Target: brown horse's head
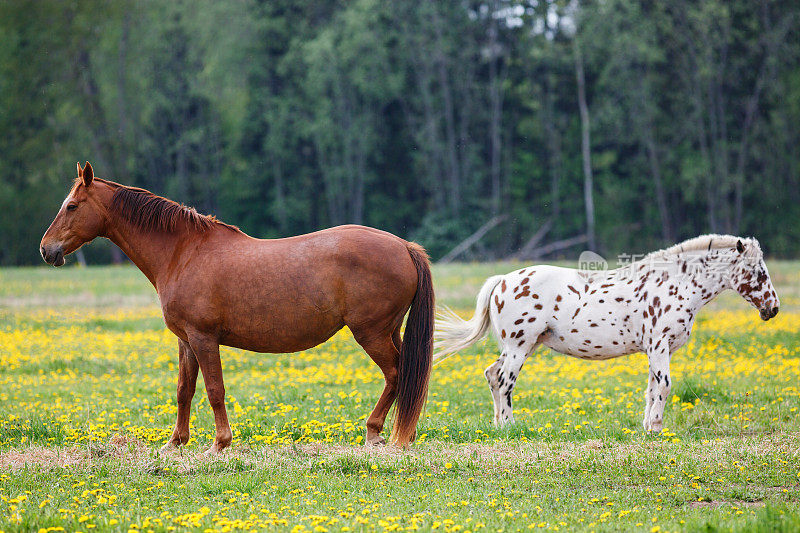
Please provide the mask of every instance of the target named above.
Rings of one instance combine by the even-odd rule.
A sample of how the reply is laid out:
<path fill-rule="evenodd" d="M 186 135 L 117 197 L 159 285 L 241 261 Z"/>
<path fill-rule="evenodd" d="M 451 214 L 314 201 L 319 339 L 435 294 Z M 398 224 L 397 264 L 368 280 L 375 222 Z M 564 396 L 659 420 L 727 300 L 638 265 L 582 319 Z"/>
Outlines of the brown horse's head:
<path fill-rule="evenodd" d="M 737 240 L 732 264 L 731 285 L 741 296 L 758 310 L 761 318 L 766 321 L 775 316 L 779 310 L 780 302 L 775 289 L 771 281 L 768 270 L 763 258 L 763 254 L 757 240 L 753 239 Z"/>
<path fill-rule="evenodd" d="M 65 262 L 65 257 L 96 237 L 104 233 L 107 219 L 103 202 L 100 201 L 97 189 L 101 188 L 96 182 L 93 186 L 93 169 L 87 161 L 83 169 L 78 162 L 78 178 L 67 196 L 53 221 L 43 236 L 40 246 L 40 252 L 46 263 L 61 267 Z"/>

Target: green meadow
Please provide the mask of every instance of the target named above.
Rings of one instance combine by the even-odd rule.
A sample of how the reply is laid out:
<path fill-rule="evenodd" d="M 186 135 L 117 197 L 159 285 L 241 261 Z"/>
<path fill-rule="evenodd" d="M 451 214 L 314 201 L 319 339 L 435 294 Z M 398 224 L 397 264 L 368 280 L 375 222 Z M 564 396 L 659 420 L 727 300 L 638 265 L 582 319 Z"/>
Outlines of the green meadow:
<path fill-rule="evenodd" d="M 487 339 L 436 366 L 416 443 L 408 450 L 364 448 L 364 422 L 383 388 L 381 373 L 345 330 L 319 347 L 298 354 L 274 355 L 223 349 L 227 405 L 234 431 L 233 447 L 214 459 L 201 455 L 213 440 L 213 419 L 200 378 L 192 410 L 192 441 L 178 453 L 157 454 L 173 427 L 176 410 L 177 342 L 163 325 L 154 290 L 134 267 L 0 269 L 0 531 L 425 531 L 798 531 L 800 522 L 800 263 L 768 262 L 781 302 L 781 313 L 767 324 L 733 292 L 725 293 L 699 315 L 691 341 L 672 357 L 673 393 L 665 411 L 665 431 L 655 436 L 642 431 L 647 358 L 640 354 L 603 362 L 586 362 L 540 349 L 526 362 L 514 392 L 515 425 L 500 429 L 492 427 L 492 403 L 482 372 L 496 357 L 495 341 Z M 484 278 L 522 266 L 500 263 L 435 266 L 433 275 L 439 303 L 469 315 Z"/>

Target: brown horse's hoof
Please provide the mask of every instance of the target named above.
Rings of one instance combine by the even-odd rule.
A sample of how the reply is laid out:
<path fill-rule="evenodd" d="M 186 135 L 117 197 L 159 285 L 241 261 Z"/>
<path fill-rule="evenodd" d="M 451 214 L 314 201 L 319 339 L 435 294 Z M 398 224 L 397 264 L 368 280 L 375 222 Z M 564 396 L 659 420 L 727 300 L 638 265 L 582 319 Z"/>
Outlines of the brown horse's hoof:
<path fill-rule="evenodd" d="M 217 457 L 228 447 L 222 447 L 214 443 L 213 445 L 201 454 L 207 457 Z"/>
<path fill-rule="evenodd" d="M 161 454 L 173 452 L 178 450 L 178 446 L 172 441 L 169 441 L 163 446 L 159 449 L 158 453 Z"/>
<path fill-rule="evenodd" d="M 368 438 L 365 444 L 366 447 L 371 447 L 386 446 L 387 442 L 382 436 L 378 435 Z"/>
<path fill-rule="evenodd" d="M 202 453 L 203 456 L 208 457 L 215 457 L 219 455 L 220 454 L 220 450 L 214 446 L 212 444 L 212 446 L 203 452 Z"/>

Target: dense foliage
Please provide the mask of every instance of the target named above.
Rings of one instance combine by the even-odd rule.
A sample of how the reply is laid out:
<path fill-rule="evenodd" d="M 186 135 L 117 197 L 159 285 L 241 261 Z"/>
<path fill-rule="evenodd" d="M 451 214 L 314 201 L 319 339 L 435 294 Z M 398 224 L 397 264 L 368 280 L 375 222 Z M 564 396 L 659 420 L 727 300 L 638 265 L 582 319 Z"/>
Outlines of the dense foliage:
<path fill-rule="evenodd" d="M 551 228 L 541 243 L 579 236 L 596 227 L 596 248 L 603 253 L 638 252 L 711 230 L 759 236 L 768 254 L 785 256 L 800 253 L 800 128 L 800 6 L 792 0 L 561 1 L 509 0 L 414 2 L 292 0 L 57 2 L 10 0 L 0 6 L 0 265 L 37 262 L 37 243 L 67 191 L 77 160 L 91 160 L 98 175 L 141 186 L 214 214 L 258 237 L 279 237 L 350 222 L 376 226 L 419 241 L 438 258 L 497 214 L 509 215 L 463 257 L 504 257 L 517 251 L 549 220 Z M 109 260 L 109 246 L 91 246 L 91 261 Z"/>

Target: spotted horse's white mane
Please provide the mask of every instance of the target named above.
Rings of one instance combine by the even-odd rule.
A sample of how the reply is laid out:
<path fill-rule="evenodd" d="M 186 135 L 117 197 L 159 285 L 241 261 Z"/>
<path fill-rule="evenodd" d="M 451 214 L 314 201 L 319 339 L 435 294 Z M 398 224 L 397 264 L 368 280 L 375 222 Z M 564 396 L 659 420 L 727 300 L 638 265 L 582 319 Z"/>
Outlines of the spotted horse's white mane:
<path fill-rule="evenodd" d="M 745 254 L 749 256 L 760 257 L 763 255 L 759 242 L 754 238 L 749 237 L 745 238 L 731 235 L 707 234 L 692 238 L 664 249 L 654 251 L 646 255 L 644 259 L 648 259 L 673 256 L 691 252 L 698 252 L 725 249 L 735 249 L 740 240 L 745 248 Z"/>

